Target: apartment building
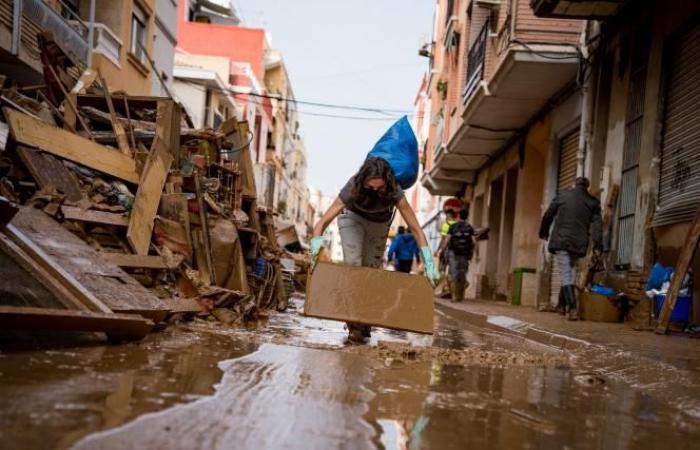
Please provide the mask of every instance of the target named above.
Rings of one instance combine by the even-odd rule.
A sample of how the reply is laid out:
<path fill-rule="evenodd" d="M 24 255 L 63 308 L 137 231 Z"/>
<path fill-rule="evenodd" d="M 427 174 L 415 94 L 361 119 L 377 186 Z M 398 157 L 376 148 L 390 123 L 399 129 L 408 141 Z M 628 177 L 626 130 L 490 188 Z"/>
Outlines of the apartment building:
<path fill-rule="evenodd" d="M 155 50 L 154 37 L 160 29 L 175 30 L 175 16 L 168 9 L 173 7 L 172 0 L 161 1 L 151 0 L 95 0 L 93 43 L 89 43 L 90 0 L 1 0 L 0 5 L 0 70 L 22 84 L 37 84 L 42 78 L 42 66 L 36 36 L 42 32 L 50 32 L 59 46 L 73 61 L 79 70 L 86 68 L 91 60 L 91 67 L 98 69 L 112 90 L 123 90 L 134 95 L 151 95 L 156 72 L 169 78 L 169 67 L 172 63 L 172 46 L 158 44 L 157 61 L 153 62 Z"/>
<path fill-rule="evenodd" d="M 475 227 L 488 229 L 488 239 L 478 242 L 470 270 L 470 286 L 468 294 L 473 297 L 503 299 L 509 297 L 511 274 L 515 268 L 540 268 L 541 284 L 540 296 L 547 297 L 558 281 L 536 235 L 542 211 L 552 192 L 552 174 L 558 164 L 560 149 L 578 148 L 576 129 L 580 121 L 580 90 L 577 83 L 580 56 L 579 45 L 583 24 L 582 20 L 564 18 L 548 19 L 536 17 L 527 1 L 446 0 L 437 2 L 428 91 L 432 112 L 426 159 L 431 161 L 421 180 L 423 186 L 435 195 L 454 195 L 463 199 L 470 207 L 470 219 Z M 559 179 L 561 187 L 572 185 L 577 166 L 575 151 L 573 161 L 563 158 L 562 163 L 567 170 Z"/>

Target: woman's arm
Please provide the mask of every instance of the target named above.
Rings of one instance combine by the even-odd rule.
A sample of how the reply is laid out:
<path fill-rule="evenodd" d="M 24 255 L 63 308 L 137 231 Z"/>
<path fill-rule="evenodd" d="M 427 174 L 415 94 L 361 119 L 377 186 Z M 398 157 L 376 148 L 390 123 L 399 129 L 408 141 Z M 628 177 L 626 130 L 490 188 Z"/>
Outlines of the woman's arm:
<path fill-rule="evenodd" d="M 328 209 L 323 215 L 319 221 L 314 227 L 313 232 L 314 237 L 322 235 L 324 231 L 327 227 L 333 220 L 343 210 L 345 206 L 340 197 L 337 197 Z"/>
<path fill-rule="evenodd" d="M 411 232 L 415 237 L 419 247 L 425 247 L 428 245 L 426 236 L 420 226 L 413 210 L 407 201 L 405 197 L 398 202 L 397 207 L 401 215 Z"/>

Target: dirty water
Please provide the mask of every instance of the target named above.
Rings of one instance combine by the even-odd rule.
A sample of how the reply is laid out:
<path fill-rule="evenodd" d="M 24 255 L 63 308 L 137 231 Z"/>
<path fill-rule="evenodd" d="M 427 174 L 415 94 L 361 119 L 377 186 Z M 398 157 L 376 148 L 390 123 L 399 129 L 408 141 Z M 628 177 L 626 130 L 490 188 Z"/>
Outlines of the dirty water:
<path fill-rule="evenodd" d="M 558 350 L 436 316 L 437 332 L 434 337 L 378 329 L 367 346 L 347 346 L 342 323 L 300 317 L 298 299 L 289 313 L 273 315 L 259 330 L 228 330 L 206 323 L 195 323 L 160 334 L 139 345 L 0 354 L 0 394 L 4 401 L 0 411 L 0 448 L 144 449 L 149 448 L 217 449 L 244 448 L 412 448 L 620 448 L 696 448 L 700 440 L 700 425 L 670 406 L 626 384 L 583 369 Z"/>

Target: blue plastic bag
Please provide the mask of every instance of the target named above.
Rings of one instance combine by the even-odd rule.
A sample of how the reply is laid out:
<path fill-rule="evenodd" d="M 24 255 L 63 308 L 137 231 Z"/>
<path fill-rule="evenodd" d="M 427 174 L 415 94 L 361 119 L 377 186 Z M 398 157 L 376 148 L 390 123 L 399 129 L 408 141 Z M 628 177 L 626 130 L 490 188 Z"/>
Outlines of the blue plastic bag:
<path fill-rule="evenodd" d="M 404 116 L 395 123 L 379 140 L 368 154 L 367 157 L 381 158 L 388 162 L 394 173 L 396 180 L 403 189 L 408 189 L 416 182 L 419 168 L 418 145 L 415 135 L 406 116 Z"/>
<path fill-rule="evenodd" d="M 652 266 L 645 288 L 646 292 L 652 289 L 661 289 L 664 282 L 669 281 L 671 277 L 673 271 L 673 267 L 664 267 L 661 263 L 657 262 Z"/>

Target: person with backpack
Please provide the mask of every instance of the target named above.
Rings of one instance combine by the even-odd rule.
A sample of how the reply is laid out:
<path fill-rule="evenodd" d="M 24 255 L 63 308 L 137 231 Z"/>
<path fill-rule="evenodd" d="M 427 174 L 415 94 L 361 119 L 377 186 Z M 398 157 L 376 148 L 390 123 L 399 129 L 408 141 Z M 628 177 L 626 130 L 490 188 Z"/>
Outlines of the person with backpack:
<path fill-rule="evenodd" d="M 474 241 L 474 229 L 466 220 L 468 216 L 468 209 L 464 208 L 459 213 L 459 219 L 449 227 L 447 238 L 441 246 L 441 250 L 446 249 L 447 253 L 448 269 L 448 275 L 453 302 L 461 302 L 464 298 L 464 292 L 467 285 L 466 277 L 469 265 L 473 255 Z"/>
<path fill-rule="evenodd" d="M 579 314 L 575 286 L 575 269 L 578 259 L 585 256 L 588 250 L 589 236 L 593 242 L 593 251 L 599 253 L 602 248 L 602 221 L 600 201 L 588 192 L 590 181 L 582 176 L 576 179 L 574 187 L 563 191 L 556 195 L 543 216 L 539 232 L 540 239 L 549 240 L 548 249 L 553 255 L 559 267 L 561 282 L 558 309 L 568 312 L 568 320 L 579 320 Z"/>
<path fill-rule="evenodd" d="M 396 209 L 400 214 L 417 241 L 424 268 L 424 274 L 434 285 L 439 277 L 426 237 L 389 164 L 384 158 L 368 157 L 355 175 L 350 178 L 334 201 L 315 226 L 310 244 L 313 262 L 325 244 L 322 233 L 337 215 L 343 253 L 344 263 L 351 265 L 379 268 L 382 264 L 389 229 Z M 370 326 L 348 323 L 349 341 L 357 344 L 370 337 Z"/>
<path fill-rule="evenodd" d="M 394 262 L 394 266 L 397 271 L 405 273 L 410 273 L 412 268 L 414 256 L 417 262 L 420 262 L 420 252 L 415 239 L 411 232 L 407 233 L 404 226 L 399 226 L 398 229 L 397 234 L 392 241 L 387 256 L 387 261 Z"/>

